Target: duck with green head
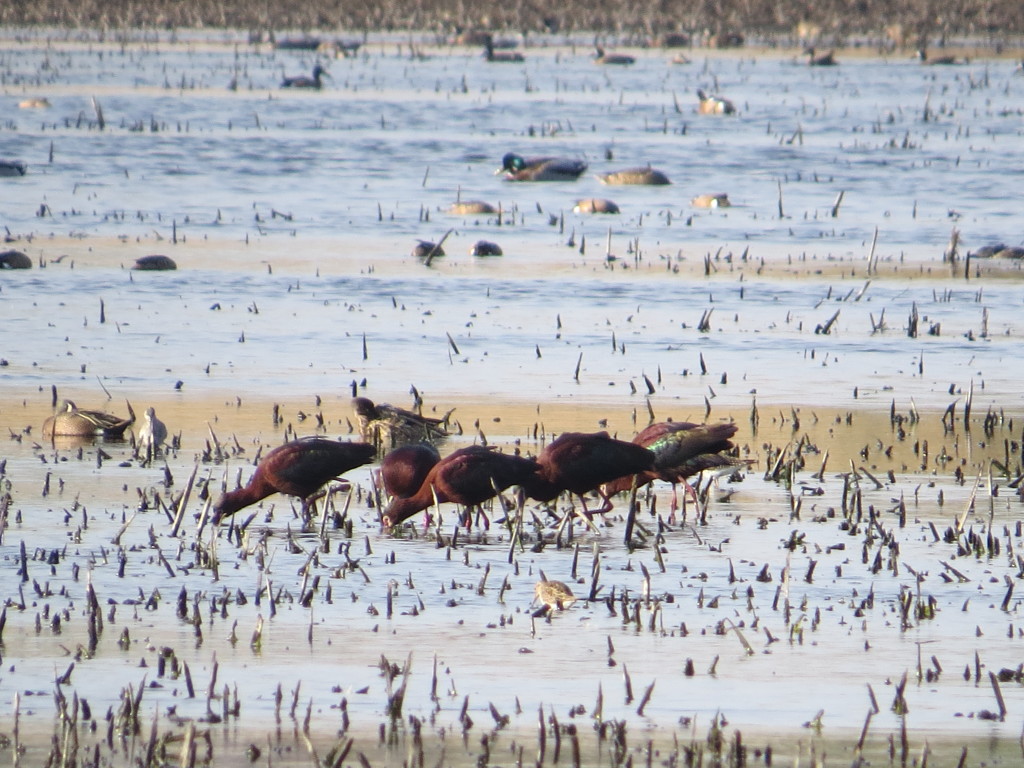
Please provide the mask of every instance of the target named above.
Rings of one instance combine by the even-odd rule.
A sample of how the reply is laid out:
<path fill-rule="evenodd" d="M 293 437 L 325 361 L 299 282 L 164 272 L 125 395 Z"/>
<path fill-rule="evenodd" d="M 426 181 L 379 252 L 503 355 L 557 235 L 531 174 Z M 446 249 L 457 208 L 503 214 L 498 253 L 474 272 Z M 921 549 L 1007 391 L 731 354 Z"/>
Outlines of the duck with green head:
<path fill-rule="evenodd" d="M 496 175 L 504 173 L 507 180 L 514 181 L 575 181 L 585 172 L 588 166 L 585 161 L 567 158 L 544 157 L 527 159 L 517 154 L 511 152 L 504 155 L 501 166 L 495 173 Z"/>

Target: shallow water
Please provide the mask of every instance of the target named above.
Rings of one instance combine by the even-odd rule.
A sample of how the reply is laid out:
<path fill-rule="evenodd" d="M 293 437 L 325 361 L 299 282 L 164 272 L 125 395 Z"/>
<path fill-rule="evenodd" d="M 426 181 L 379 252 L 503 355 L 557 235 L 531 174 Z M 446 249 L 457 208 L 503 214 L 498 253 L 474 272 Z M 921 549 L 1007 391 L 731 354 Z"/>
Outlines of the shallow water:
<path fill-rule="evenodd" d="M 210 726 L 220 760 L 237 759 L 274 729 L 279 684 L 286 733 L 297 730 L 309 705 L 320 750 L 343 729 L 373 743 L 389 697 L 378 663 L 412 660 L 403 710 L 439 738 L 463 733 L 462 706 L 476 724 L 465 760 L 476 760 L 493 704 L 527 752 L 535 751 L 538 707 L 589 732 L 595 717 L 626 722 L 632 740 L 701 739 L 718 712 L 736 729 L 796 754 L 817 714 L 846 760 L 875 695 L 879 705 L 868 735 L 884 743 L 907 725 L 915 747 L 950 739 L 931 764 L 955 765 L 966 743 L 976 765 L 1018 739 L 1024 691 L 1012 672 L 999 688 L 1008 712 L 1003 723 L 978 717 L 999 710 L 988 672 L 1018 669 L 1022 636 L 1014 587 L 1020 576 L 1020 272 L 1015 263 L 941 261 L 952 226 L 964 231 L 962 253 L 996 239 L 1020 245 L 1024 213 L 990 178 L 1019 156 L 1023 81 L 1006 61 L 977 59 L 967 67 L 927 68 L 906 60 L 854 58 L 824 73 L 777 54 L 710 55 L 680 68 L 649 51 L 629 70 L 595 68 L 585 46 L 530 50 L 525 66 L 485 66 L 474 51 L 439 49 L 413 63 L 396 40 L 330 66 L 333 79 L 321 94 L 280 92 L 279 77 L 311 69 L 313 58 L 229 45 L 11 45 L 3 60 L 5 100 L 42 94 L 54 105 L 49 111 L 8 113 L 3 152 L 30 162 L 29 176 L 3 180 L 3 216 L 14 242 L 45 269 L 1 274 L 0 426 L 9 429 L 3 479 L 13 498 L 1 549 L 7 567 L 0 712 L 48 746 L 56 677 L 76 662 L 62 693 L 87 698 L 98 721 L 128 687 L 146 686 L 142 710 L 171 732 L 221 706 L 224 685 L 241 700 L 241 717 Z M 461 431 L 444 449 L 482 440 L 534 454 L 554 432 L 606 428 L 625 438 L 655 418 L 736 420 L 748 472 L 712 492 L 706 519 L 669 517 L 670 489 L 644 500 L 638 548 L 623 544 L 624 501 L 595 534 L 580 527 L 557 547 L 552 519 L 527 514 L 525 545 L 512 551 L 497 508 L 490 527 L 455 534 L 455 514 L 426 535 L 420 523 L 395 537 L 380 532 L 367 467 L 352 472 L 351 530 L 303 531 L 287 499 L 272 496 L 259 509 L 240 547 L 221 531 L 197 530 L 203 492 L 247 479 L 256 453 L 294 433 L 351 437 L 351 385 L 370 398 L 408 406 L 414 386 L 431 412 L 453 412 Z M 140 467 L 127 443 L 41 444 L 40 425 L 51 409 L 51 387 L 83 406 L 124 414 L 153 404 L 182 444 L 162 467 Z M 676 182 L 669 188 L 603 188 L 591 177 L 572 184 L 510 185 L 491 173 L 510 149 L 584 157 L 595 171 L 653 162 Z M 598 596 L 546 621 L 529 615 L 539 571 L 589 594 L 596 551 L 601 565 Z M 737 119 L 698 118 L 690 95 L 696 86 L 724 93 L 741 107 Z M 198 481 L 177 539 L 154 497 L 176 499 L 196 465 Z M 504 217 L 454 218 L 441 213 L 460 194 L 503 204 Z M 446 256 L 428 270 L 407 255 L 417 237 L 439 238 L 451 227 Z M 612 196 L 624 215 L 589 219 L 568 212 L 577 197 Z M 107 624 L 93 650 L 87 639 L 86 583 L 93 583 Z M 135 257 L 160 251 L 178 260 L 176 273 L 130 272 Z M 767 478 L 778 449 L 800 446 L 791 483 Z M 197 698 L 188 697 L 183 675 L 158 674 L 161 648 L 188 664 Z M 690 196 L 728 190 L 735 208 L 691 210 Z M 480 260 L 464 254 L 479 237 L 500 241 L 507 256 Z M 908 675 L 905 719 L 890 710 L 902 675 Z M 274 760 L 308 762 L 301 737 L 285 733 L 296 752 Z M 843 490 L 854 469 L 862 492 L 860 512 Z M 405 740 L 373 758 L 400 761 L 410 748 Z M 226 462 L 202 458 L 214 438 L 225 444 Z M 108 127 L 97 130 L 90 95 L 99 99 Z M 29 556 L 27 582 L 17 577 L 22 542 Z M 921 333 L 905 330 L 916 308 Z"/>

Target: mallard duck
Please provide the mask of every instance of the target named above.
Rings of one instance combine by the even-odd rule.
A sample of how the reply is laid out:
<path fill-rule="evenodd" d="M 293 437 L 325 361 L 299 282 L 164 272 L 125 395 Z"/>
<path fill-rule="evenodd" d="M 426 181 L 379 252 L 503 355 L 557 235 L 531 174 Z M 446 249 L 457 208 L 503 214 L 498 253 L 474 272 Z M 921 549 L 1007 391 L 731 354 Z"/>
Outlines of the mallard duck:
<path fill-rule="evenodd" d="M 517 51 L 496 51 L 493 39 L 489 34 L 484 43 L 485 49 L 483 55 L 486 61 L 496 63 L 519 63 L 524 61 L 524 56 Z"/>
<path fill-rule="evenodd" d="M 482 201 L 460 201 L 453 204 L 448 208 L 447 213 L 454 215 L 485 215 L 497 213 L 497 209 L 489 203 Z"/>
<path fill-rule="evenodd" d="M 502 160 L 502 165 L 495 173 L 496 175 L 504 173 L 506 180 L 543 182 L 550 181 L 575 181 L 588 167 L 586 162 L 574 159 L 545 157 L 525 159 L 514 153 L 506 153 Z"/>
<path fill-rule="evenodd" d="M 916 53 L 917 57 L 921 64 L 932 65 L 956 65 L 968 63 L 967 59 L 959 59 L 953 55 L 945 55 L 933 58 L 929 57 L 925 48 L 919 48 Z"/>
<path fill-rule="evenodd" d="M 176 263 L 172 258 L 165 255 L 147 255 L 137 259 L 132 269 L 146 271 L 169 271 L 178 269 Z"/>
<path fill-rule="evenodd" d="M 426 417 L 418 413 L 386 404 L 376 404 L 368 398 L 356 397 L 351 401 L 360 434 L 365 441 L 374 445 L 380 450 L 389 450 L 403 444 L 425 441 L 431 442 L 442 439 L 448 435 L 450 411 L 441 418 Z"/>
<path fill-rule="evenodd" d="M 672 183 L 664 173 L 649 166 L 621 170 L 595 176 L 604 184 L 609 185 L 667 185 Z"/>
<path fill-rule="evenodd" d="M 698 109 L 698 114 L 735 114 L 736 110 L 735 106 L 730 100 L 714 95 L 710 95 L 698 88 L 697 95 L 699 100 Z"/>
<path fill-rule="evenodd" d="M 980 247 L 975 251 L 970 254 L 973 258 L 992 258 L 1008 247 L 1003 243 L 1000 242 Z"/>
<path fill-rule="evenodd" d="M 411 256 L 418 259 L 425 259 L 429 257 L 435 258 L 442 257 L 446 255 L 442 247 L 430 241 L 418 240 L 411 252 Z"/>
<path fill-rule="evenodd" d="M 314 89 L 318 90 L 322 88 L 322 76 L 330 77 L 329 73 L 320 65 L 316 64 L 312 71 L 312 77 L 306 76 L 285 77 L 282 81 L 281 86 L 283 88 Z"/>
<path fill-rule="evenodd" d="M 731 204 L 726 193 L 717 193 L 715 194 L 705 194 L 699 195 L 691 199 L 691 203 L 694 207 L 707 208 L 730 207 Z"/>
<path fill-rule="evenodd" d="M 32 260 L 23 252 L 12 249 L 0 252 L 0 269 L 30 269 L 32 266 Z"/>
<path fill-rule="evenodd" d="M 586 214 L 620 214 L 620 207 L 613 201 L 608 199 L 592 198 L 578 200 L 573 209 L 573 213 Z"/>
<path fill-rule="evenodd" d="M 636 59 L 632 55 L 613 53 L 608 53 L 600 46 L 595 46 L 594 63 L 601 65 L 631 65 L 635 63 Z"/>
<path fill-rule="evenodd" d="M 503 252 L 501 248 L 498 244 L 484 240 L 479 240 L 469 249 L 469 254 L 473 256 L 483 257 L 490 256 L 502 256 Z"/>
<path fill-rule="evenodd" d="M 24 176 L 27 171 L 27 164 L 19 160 L 6 160 L 0 159 L 0 177 L 5 177 Z"/>
<path fill-rule="evenodd" d="M 63 400 L 55 414 L 44 421 L 42 428 L 44 438 L 63 437 L 80 437 L 100 435 L 107 437 L 120 438 L 135 421 L 135 413 L 128 402 L 129 418 L 125 419 L 103 412 L 90 410 L 80 410 L 71 400 Z"/>
<path fill-rule="evenodd" d="M 834 56 L 834 51 L 830 51 L 824 54 L 817 55 L 814 47 L 810 47 L 803 52 L 808 56 L 808 64 L 811 66 L 834 66 L 838 64 Z"/>

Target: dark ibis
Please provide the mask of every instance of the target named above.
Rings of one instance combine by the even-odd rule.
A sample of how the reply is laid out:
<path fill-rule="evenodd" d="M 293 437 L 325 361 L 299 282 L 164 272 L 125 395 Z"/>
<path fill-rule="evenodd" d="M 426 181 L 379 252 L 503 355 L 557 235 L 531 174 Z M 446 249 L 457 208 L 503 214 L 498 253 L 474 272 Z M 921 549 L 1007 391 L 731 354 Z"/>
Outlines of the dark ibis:
<path fill-rule="evenodd" d="M 441 459 L 439 452 L 435 446 L 426 442 L 422 442 L 398 447 L 386 454 L 381 461 L 379 471 L 382 487 L 389 497 L 398 498 L 406 498 L 415 494 L 421 487 L 429 472 Z"/>
<path fill-rule="evenodd" d="M 485 446 L 468 446 L 447 456 L 432 467 L 416 493 L 406 498 L 395 498 L 383 514 L 384 525 L 390 527 L 399 523 L 434 504 L 435 500 L 439 503 L 451 502 L 467 507 L 478 506 L 513 485 L 523 485 L 537 473 L 537 463 L 532 459 L 501 453 Z"/>
<path fill-rule="evenodd" d="M 633 443 L 646 447 L 655 457 L 653 469 L 622 477 L 605 484 L 603 491 L 609 497 L 620 492 L 630 490 L 634 483 L 639 488 L 657 479 L 671 483 L 675 494 L 675 484 L 681 483 L 705 470 L 720 469 L 734 469 L 747 463 L 723 453 L 735 447 L 730 440 L 738 430 L 735 424 L 698 424 L 686 422 L 660 422 L 648 426 L 633 439 Z M 674 496 L 673 507 L 677 504 Z"/>
<path fill-rule="evenodd" d="M 302 501 L 304 510 L 308 509 L 311 499 L 323 485 L 348 471 L 371 462 L 375 456 L 375 448 L 367 443 L 337 441 L 320 437 L 306 437 L 289 442 L 270 451 L 259 463 L 254 474 L 246 486 L 226 493 L 214 504 L 214 523 L 275 493 L 281 493 L 297 497 Z"/>
<path fill-rule="evenodd" d="M 538 457 L 539 471 L 524 487 L 527 496 L 540 502 L 550 502 L 566 490 L 581 497 L 585 516 L 610 511 L 612 504 L 599 487 L 623 476 L 631 476 L 654 468 L 655 455 L 644 446 L 611 438 L 607 432 L 592 433 L 565 433 L 547 445 Z M 596 489 L 604 502 L 603 508 L 593 513 L 588 510 L 582 495 Z"/>

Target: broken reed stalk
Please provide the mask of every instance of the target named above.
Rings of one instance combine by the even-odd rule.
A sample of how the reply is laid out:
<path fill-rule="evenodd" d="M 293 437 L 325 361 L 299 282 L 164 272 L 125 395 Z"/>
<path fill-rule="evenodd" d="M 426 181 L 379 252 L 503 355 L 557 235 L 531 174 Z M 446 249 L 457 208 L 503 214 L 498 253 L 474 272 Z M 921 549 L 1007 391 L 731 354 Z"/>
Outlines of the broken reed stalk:
<path fill-rule="evenodd" d="M 178 504 L 175 518 L 170 535 L 172 538 L 176 537 L 183 521 L 191 492 L 199 466 L 198 461 L 194 466 Z"/>
<path fill-rule="evenodd" d="M 433 259 L 441 252 L 443 243 L 452 233 L 455 229 L 449 229 L 438 242 L 434 246 L 424 259 L 424 265 L 430 267 Z"/>

